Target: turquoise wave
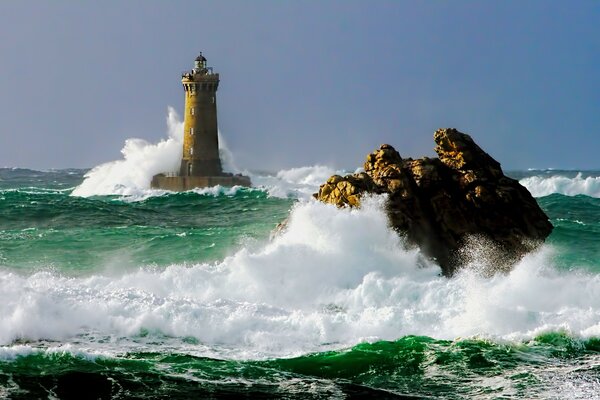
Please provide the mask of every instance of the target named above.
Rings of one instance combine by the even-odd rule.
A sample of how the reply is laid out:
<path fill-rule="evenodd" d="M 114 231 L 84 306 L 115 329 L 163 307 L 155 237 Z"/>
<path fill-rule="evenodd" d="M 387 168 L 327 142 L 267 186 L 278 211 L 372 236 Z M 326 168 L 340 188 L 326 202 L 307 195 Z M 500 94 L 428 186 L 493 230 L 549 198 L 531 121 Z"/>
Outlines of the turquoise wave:
<path fill-rule="evenodd" d="M 557 249 L 555 257 L 558 266 L 566 270 L 583 268 L 593 272 L 600 272 L 600 198 L 595 198 L 583 195 L 573 196 L 566 196 L 558 194 L 554 194 L 538 199 L 539 204 L 549 217 L 555 228 L 547 241 Z"/>
<path fill-rule="evenodd" d="M 582 339 L 563 332 L 547 332 L 527 342 L 491 340 L 476 338 L 449 341 L 420 336 L 407 336 L 394 341 L 363 343 L 348 349 L 302 355 L 298 357 L 260 360 L 229 360 L 197 357 L 167 346 L 158 341 L 152 352 L 131 352 L 109 356 L 86 355 L 69 349 L 90 346 L 86 341 L 15 343 L 0 348 L 0 398 L 176 398 L 448 398 L 594 398 L 600 390 L 600 337 Z M 136 200 L 114 196 L 83 198 L 70 196 L 71 191 L 82 179 L 84 170 L 47 171 L 0 169 L 0 269 L 25 275 L 49 268 L 61 275 L 102 275 L 107 269 L 116 268 L 120 274 L 145 266 L 165 267 L 169 265 L 217 262 L 241 249 L 263 246 L 276 225 L 287 217 L 295 200 L 269 197 L 266 192 L 254 189 L 241 189 L 234 192 L 218 191 L 210 195 L 193 192 L 158 195 Z M 553 265 L 567 273 L 600 272 L 600 199 L 584 195 L 570 196 L 554 194 L 537 199 L 556 227 L 548 241 L 555 250 Z M 189 338 L 190 343 L 201 345 L 195 338 Z M 21 348 L 29 349 L 16 357 Z"/>
<path fill-rule="evenodd" d="M 162 266 L 187 262 L 210 262 L 219 260 L 254 240 L 265 240 L 277 224 L 286 218 L 294 201 L 290 199 L 271 198 L 263 191 L 252 189 L 240 189 L 234 193 L 200 194 L 192 192 L 154 196 L 138 202 L 115 196 L 87 198 L 69 196 L 70 189 L 29 188 L 0 190 L 0 265 L 27 270 L 52 267 L 71 272 L 89 271 L 106 264 L 106 260 L 119 256 L 128 261 L 129 266 L 150 265 Z M 555 194 L 537 199 L 556 227 L 547 241 L 557 248 L 556 264 L 565 269 L 582 268 L 595 272 L 600 271 L 600 199 L 582 195 L 572 196 Z"/>
<path fill-rule="evenodd" d="M 261 190 L 241 189 L 231 195 L 223 193 L 213 195 L 190 192 L 157 196 L 140 201 L 131 201 L 122 198 L 106 196 L 93 198 L 71 197 L 68 191 L 28 188 L 0 191 L 0 265 L 11 269 L 30 270 L 54 268 L 67 273 L 79 273 L 107 267 L 117 257 L 121 269 L 143 265 L 163 266 L 181 263 L 212 262 L 221 259 L 253 241 L 265 241 L 274 227 L 286 217 L 293 200 L 270 198 Z"/>

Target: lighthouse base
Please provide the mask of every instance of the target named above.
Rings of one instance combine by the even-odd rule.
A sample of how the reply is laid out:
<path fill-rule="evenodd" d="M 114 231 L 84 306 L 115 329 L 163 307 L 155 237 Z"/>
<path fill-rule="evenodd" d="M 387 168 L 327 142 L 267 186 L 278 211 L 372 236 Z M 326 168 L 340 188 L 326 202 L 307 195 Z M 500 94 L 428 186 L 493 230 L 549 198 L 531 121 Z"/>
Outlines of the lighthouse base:
<path fill-rule="evenodd" d="M 151 186 L 154 189 L 160 189 L 174 191 L 178 192 L 183 191 L 187 191 L 196 188 L 210 187 L 219 185 L 228 187 L 237 186 L 251 187 L 251 182 L 249 177 L 241 175 L 225 174 L 217 176 L 168 176 L 163 174 L 159 174 L 152 177 Z"/>

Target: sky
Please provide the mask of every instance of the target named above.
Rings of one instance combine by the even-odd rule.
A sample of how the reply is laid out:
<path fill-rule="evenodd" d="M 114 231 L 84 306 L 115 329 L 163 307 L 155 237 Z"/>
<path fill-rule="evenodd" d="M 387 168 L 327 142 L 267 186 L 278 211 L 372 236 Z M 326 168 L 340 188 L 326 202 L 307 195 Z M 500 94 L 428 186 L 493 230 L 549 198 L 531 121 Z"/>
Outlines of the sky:
<path fill-rule="evenodd" d="M 434 156 L 433 131 L 450 126 L 469 134 L 506 169 L 545 168 L 600 169 L 600 2 L 596 1 L 221 1 L 53 1 L 5 0 L 0 2 L 0 166 L 40 169 L 93 166 L 119 158 L 125 139 L 135 137 L 154 142 L 166 137 L 167 108 L 172 105 L 181 115 L 184 99 L 180 73 L 193 67 L 193 60 L 201 50 L 221 79 L 217 96 L 219 127 L 240 168 L 269 171 L 318 164 L 351 170 L 362 165 L 366 155 L 383 143 L 392 144 L 403 157 Z"/>

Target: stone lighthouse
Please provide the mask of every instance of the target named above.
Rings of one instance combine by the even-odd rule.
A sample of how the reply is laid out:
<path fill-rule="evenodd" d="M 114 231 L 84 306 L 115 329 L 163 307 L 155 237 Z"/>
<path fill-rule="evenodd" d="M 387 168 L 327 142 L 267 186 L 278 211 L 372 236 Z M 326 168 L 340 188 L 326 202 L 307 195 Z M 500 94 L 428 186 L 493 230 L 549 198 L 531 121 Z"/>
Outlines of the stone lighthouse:
<path fill-rule="evenodd" d="M 188 190 L 197 187 L 203 187 L 219 185 L 226 186 L 240 185 L 245 186 L 250 186 L 250 179 L 242 175 L 235 175 L 223 172 L 219 155 L 216 94 L 219 83 L 219 73 L 214 73 L 212 67 L 207 67 L 206 59 L 201 53 L 195 60 L 194 69 L 182 73 L 182 82 L 185 93 L 184 124 L 183 150 L 180 168 L 177 174 L 161 174 L 153 176 L 151 187 L 176 191 Z"/>

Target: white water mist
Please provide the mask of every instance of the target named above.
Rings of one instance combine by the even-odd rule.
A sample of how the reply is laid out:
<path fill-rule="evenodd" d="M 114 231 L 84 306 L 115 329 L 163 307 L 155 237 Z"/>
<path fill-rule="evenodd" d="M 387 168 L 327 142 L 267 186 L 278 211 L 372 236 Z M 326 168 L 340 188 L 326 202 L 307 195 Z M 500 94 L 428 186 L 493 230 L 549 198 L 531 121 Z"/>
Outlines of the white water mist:
<path fill-rule="evenodd" d="M 584 178 L 581 172 L 572 178 L 558 174 L 551 176 L 533 176 L 522 179 L 520 183 L 528 189 L 534 197 L 541 197 L 556 193 L 570 196 L 581 195 L 585 195 L 597 198 L 600 198 L 600 177 L 596 176 L 589 176 Z"/>
<path fill-rule="evenodd" d="M 173 107 L 169 107 L 167 118 L 167 137 L 154 144 L 142 139 L 134 138 L 127 139 L 122 150 L 123 159 L 109 162 L 96 166 L 87 173 L 83 182 L 73 190 L 72 195 L 85 197 L 101 195 L 147 196 L 150 188 L 150 183 L 153 176 L 160 173 L 178 172 L 182 155 L 183 129 L 183 122 Z M 238 173 L 239 169 L 236 165 L 231 151 L 227 148 L 225 140 L 219 131 L 219 149 L 223 165 L 224 171 Z"/>
<path fill-rule="evenodd" d="M 182 155 L 183 123 L 174 109 L 169 106 L 167 120 L 167 138 L 153 144 L 141 139 L 132 138 L 127 140 L 121 152 L 124 159 L 105 163 L 95 167 L 86 174 L 83 183 L 73 190 L 72 195 L 86 197 L 96 195 L 131 195 L 150 188 L 150 181 L 154 175 L 162 172 L 177 171 Z"/>
<path fill-rule="evenodd" d="M 128 345 L 140 349 L 140 332 L 147 332 L 149 352 L 157 344 L 188 348 L 182 338 L 194 336 L 203 346 L 190 346 L 191 353 L 213 357 L 215 350 L 230 358 L 282 357 L 351 346 L 363 341 L 392 340 L 408 335 L 423 335 L 443 339 L 477 336 L 521 341 L 547 331 L 566 331 L 575 336 L 596 337 L 600 335 L 600 275 L 560 271 L 553 267 L 552 247 L 547 246 L 525 257 L 510 273 L 491 277 L 481 275 L 476 264 L 452 279 L 441 277 L 439 268 L 426 262 L 417 250 L 405 249 L 402 238 L 388 228 L 382 197 L 366 200 L 361 209 L 341 209 L 314 201 L 298 202 L 291 213 L 287 229 L 272 241 L 254 249 L 245 248 L 216 264 L 173 265 L 163 270 L 141 268 L 138 272 L 125 271 L 115 276 L 66 277 L 49 272 L 40 272 L 27 276 L 0 272 L 0 344 L 11 344 L 15 339 L 76 341 L 80 346 L 97 351 L 122 352 Z"/>

